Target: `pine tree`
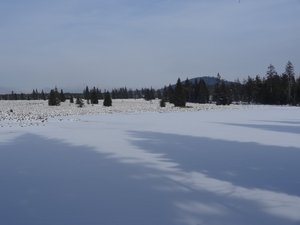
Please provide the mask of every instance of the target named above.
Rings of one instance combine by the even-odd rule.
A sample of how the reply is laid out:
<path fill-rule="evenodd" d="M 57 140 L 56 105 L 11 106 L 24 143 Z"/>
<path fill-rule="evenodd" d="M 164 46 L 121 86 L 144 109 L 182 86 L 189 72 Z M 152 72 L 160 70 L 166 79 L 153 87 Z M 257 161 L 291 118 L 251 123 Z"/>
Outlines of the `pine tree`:
<path fill-rule="evenodd" d="M 296 104 L 298 104 L 299 106 L 300 102 L 300 77 L 298 77 L 296 81 L 296 92 L 295 97 L 296 95 L 295 99 L 296 97 Z"/>
<path fill-rule="evenodd" d="M 70 97 L 70 103 L 74 103 L 74 99 L 72 94 Z"/>
<path fill-rule="evenodd" d="M 108 107 L 112 106 L 112 101 L 110 93 L 107 91 L 105 94 L 103 104 L 104 106 Z"/>
<path fill-rule="evenodd" d="M 66 98 L 62 89 L 61 88 L 60 96 L 61 97 L 59 97 L 61 102 L 65 102 Z"/>
<path fill-rule="evenodd" d="M 280 98 L 280 94 L 279 92 L 281 80 L 275 69 L 275 67 L 271 64 L 270 64 L 267 71 L 266 76 L 265 84 L 264 86 L 265 90 L 265 94 L 264 96 L 266 105 L 267 104 L 278 104 L 280 103 L 279 98 Z"/>
<path fill-rule="evenodd" d="M 219 74 L 218 75 L 218 81 L 215 86 L 214 93 L 214 101 L 215 101 L 217 105 L 227 105 L 231 104 L 232 100 L 232 99 L 229 87 L 228 86 L 223 79 L 222 80 Z"/>
<path fill-rule="evenodd" d="M 86 86 L 85 90 L 83 92 L 83 98 L 86 99 L 88 104 L 89 104 L 90 96 L 90 92 L 88 86 Z"/>
<path fill-rule="evenodd" d="M 91 104 L 98 104 L 98 97 L 97 92 L 95 87 L 91 90 L 90 94 L 90 98 Z"/>
<path fill-rule="evenodd" d="M 288 103 L 291 104 L 295 104 L 295 91 L 296 87 L 294 67 L 292 63 L 289 60 L 288 62 L 285 69 L 285 74 L 286 74 L 288 79 L 287 90 L 287 95 Z"/>
<path fill-rule="evenodd" d="M 46 100 L 46 97 L 44 91 L 42 90 L 41 94 L 41 98 L 42 100 Z"/>
<path fill-rule="evenodd" d="M 199 103 L 208 103 L 209 99 L 209 91 L 204 80 L 200 79 L 198 84 L 199 86 L 199 95 L 197 101 Z"/>
<path fill-rule="evenodd" d="M 57 90 L 57 88 L 53 89 L 55 90 L 51 89 L 48 100 L 48 105 L 51 106 L 55 106 L 60 105 L 60 101 L 59 94 Z"/>
<path fill-rule="evenodd" d="M 146 88 L 148 89 L 143 89 L 144 97 L 144 98 L 146 101 L 150 101 L 154 99 L 155 99 L 155 90 L 151 87 L 150 89 Z"/>
<path fill-rule="evenodd" d="M 166 107 L 166 102 L 164 98 L 163 97 L 160 101 L 160 107 Z"/>
<path fill-rule="evenodd" d="M 191 97 L 192 91 L 192 85 L 188 78 L 186 78 L 186 79 L 183 86 L 184 91 L 184 95 L 186 99 L 186 102 L 190 102 L 192 99 L 192 95 Z"/>
<path fill-rule="evenodd" d="M 175 99 L 174 94 L 175 96 L 174 89 L 170 83 L 167 89 L 167 98 L 170 103 L 174 104 Z"/>
<path fill-rule="evenodd" d="M 180 80 L 180 78 L 178 78 L 175 88 L 174 95 L 174 105 L 177 107 L 185 107 L 186 103 L 186 100 L 185 93 L 184 89 Z"/>

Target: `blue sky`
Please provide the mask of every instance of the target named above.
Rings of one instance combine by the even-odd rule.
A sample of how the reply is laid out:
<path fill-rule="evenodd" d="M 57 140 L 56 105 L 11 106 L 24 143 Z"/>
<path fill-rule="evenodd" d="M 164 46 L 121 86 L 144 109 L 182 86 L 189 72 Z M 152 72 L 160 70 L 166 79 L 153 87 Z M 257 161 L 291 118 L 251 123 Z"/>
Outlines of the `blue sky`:
<path fill-rule="evenodd" d="M 241 0 L 241 4 L 236 0 L 80 0 L 0 0 L 0 87 L 18 90 L 30 90 L 34 88 L 47 88 L 55 86 L 70 89 L 81 89 L 86 85 L 95 85 L 101 88 L 107 88 L 124 86 L 137 88 L 148 86 L 160 87 L 171 82 L 175 82 L 178 77 L 214 76 L 219 72 L 225 78 L 231 80 L 238 78 L 243 79 L 249 75 L 264 74 L 269 64 L 274 64 L 278 72 L 282 72 L 288 60 L 292 61 L 297 72 L 300 72 L 300 0 Z"/>

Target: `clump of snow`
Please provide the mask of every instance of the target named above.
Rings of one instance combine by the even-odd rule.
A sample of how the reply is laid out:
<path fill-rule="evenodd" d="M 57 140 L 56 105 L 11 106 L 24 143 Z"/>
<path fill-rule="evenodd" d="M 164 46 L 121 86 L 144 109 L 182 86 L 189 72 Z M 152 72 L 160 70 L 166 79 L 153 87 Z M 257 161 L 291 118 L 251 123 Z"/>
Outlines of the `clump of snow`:
<path fill-rule="evenodd" d="M 70 104 L 68 101 L 64 102 L 59 106 L 48 106 L 48 101 L 38 100 L 33 100 L 29 101 L 25 100 L 13 101 L 0 101 L 0 127 L 4 127 L 17 125 L 22 126 L 31 126 L 44 124 L 49 118 L 56 118 L 62 121 L 66 116 L 83 115 L 91 115 L 113 113 L 131 113 L 154 112 L 183 112 L 205 110 L 235 109 L 248 107 L 250 106 L 239 106 L 235 105 L 225 106 L 217 106 L 213 104 L 205 104 L 187 103 L 187 107 L 183 108 L 174 107 L 173 104 L 167 104 L 163 108 L 159 106 L 159 100 L 146 101 L 143 99 L 128 99 L 124 100 L 118 99 L 113 101 L 112 107 L 104 107 L 101 100 L 98 105 L 87 104 L 85 101 L 84 107 L 80 108 L 75 104 Z"/>

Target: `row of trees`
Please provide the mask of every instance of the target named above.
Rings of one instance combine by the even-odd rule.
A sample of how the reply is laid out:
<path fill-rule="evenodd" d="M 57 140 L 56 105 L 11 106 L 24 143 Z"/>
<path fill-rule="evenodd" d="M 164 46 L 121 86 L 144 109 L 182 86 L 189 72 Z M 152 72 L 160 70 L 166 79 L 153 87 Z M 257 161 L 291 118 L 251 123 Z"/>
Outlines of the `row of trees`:
<path fill-rule="evenodd" d="M 165 86 L 161 94 L 162 98 L 163 99 L 171 103 L 172 103 L 176 106 L 183 107 L 186 105 L 186 102 L 201 103 L 207 103 L 209 100 L 209 91 L 207 86 L 205 82 L 201 79 L 197 79 L 192 82 L 188 79 L 184 80 L 186 81 L 182 83 L 179 77 L 175 86 L 170 85 L 167 87 Z"/>
<path fill-rule="evenodd" d="M 234 82 L 230 82 L 226 81 L 218 74 L 214 84 L 208 86 L 203 79 L 195 79 L 182 81 L 178 78 L 176 85 L 165 86 L 164 88 L 156 90 L 152 88 L 146 88 L 133 90 L 125 88 L 114 89 L 110 92 L 106 91 L 103 92 L 99 89 L 95 87 L 91 88 L 87 86 L 82 93 L 64 93 L 62 89 L 59 92 L 57 88 L 52 89 L 49 94 L 44 93 L 43 89 L 40 93 L 36 88 L 31 94 L 17 94 L 13 92 L 6 95 L 0 95 L 0 99 L 9 100 L 44 100 L 48 99 L 49 105 L 57 105 L 69 99 L 72 104 L 75 97 L 77 103 L 82 99 L 86 100 L 87 104 L 98 104 L 100 99 L 104 99 L 105 105 L 111 105 L 111 99 L 143 98 L 147 100 L 151 100 L 157 98 L 162 99 L 162 103 L 169 102 L 179 107 L 184 107 L 186 102 L 201 103 L 215 102 L 217 104 L 231 104 L 232 101 L 239 102 L 243 102 L 259 104 L 281 104 L 300 105 L 300 78 L 295 76 L 294 66 L 291 62 L 287 62 L 284 73 L 279 74 L 273 65 L 269 66 L 264 77 L 258 75 L 253 78 L 249 77 L 242 82 L 238 80 Z"/>
<path fill-rule="evenodd" d="M 33 92 L 29 94 L 21 93 L 20 94 L 16 93 L 13 91 L 9 94 L 0 95 L 0 99 L 5 100 L 45 100 L 47 99 L 47 95 L 43 90 L 40 92 L 36 89 L 32 91 Z"/>
<path fill-rule="evenodd" d="M 279 104 L 283 105 L 287 104 L 294 105 L 300 104 L 300 77 L 296 78 L 294 68 L 292 63 L 288 62 L 285 69 L 285 72 L 281 74 L 278 74 L 274 66 L 272 65 L 269 66 L 265 77 L 262 78 L 258 75 L 254 78 L 249 77 L 243 84 L 240 92 L 240 96 L 236 96 L 246 102 L 250 103 L 273 104 Z"/>
<path fill-rule="evenodd" d="M 147 100 L 151 100 L 156 98 L 160 98 L 160 92 L 159 90 L 155 90 L 152 88 L 146 88 L 131 90 L 133 89 L 128 89 L 125 87 L 117 89 L 112 89 L 111 93 L 110 91 L 111 97 L 113 99 L 137 99 L 144 98 Z M 87 100 L 91 100 L 94 98 L 100 99 L 104 99 L 104 95 L 106 91 L 105 90 L 103 94 L 101 90 L 95 87 L 92 88 L 92 89 L 87 86 L 86 87 L 83 91 L 83 98 Z"/>
<path fill-rule="evenodd" d="M 164 87 L 162 94 L 162 98 L 177 106 L 184 107 L 186 102 L 203 103 L 207 103 L 210 101 L 214 102 L 218 105 L 227 105 L 232 103 L 233 101 L 238 102 L 244 102 L 257 104 L 290 105 L 300 105 L 300 77 L 296 78 L 293 64 L 289 61 L 286 65 L 284 73 L 278 74 L 274 66 L 270 65 L 267 70 L 266 75 L 262 78 L 258 75 L 254 78 L 249 77 L 241 83 L 239 80 L 232 82 L 225 81 L 218 73 L 215 85 L 211 86 L 207 86 L 203 80 L 193 79 L 192 83 L 188 78 L 182 83 L 179 78 L 175 86 L 169 85 L 169 87 Z"/>
<path fill-rule="evenodd" d="M 57 89 L 57 88 L 51 90 L 48 99 L 48 105 L 51 106 L 56 106 L 60 105 L 61 102 L 64 102 L 67 101 L 62 89 L 60 93 L 59 93 Z M 88 92 L 84 92 L 83 95 L 87 101 L 88 104 L 97 104 L 99 103 L 98 98 L 99 100 L 99 93 L 96 88 L 93 88 L 91 92 L 90 92 L 87 87 Z M 104 98 L 103 105 L 106 106 L 111 106 L 112 104 L 111 96 L 109 92 L 108 91 L 104 93 Z M 81 97 L 77 96 L 76 100 L 76 104 L 80 107 L 81 107 L 85 104 L 84 103 Z M 74 103 L 74 99 L 73 95 L 70 95 L 69 100 L 70 98 L 70 103 Z"/>

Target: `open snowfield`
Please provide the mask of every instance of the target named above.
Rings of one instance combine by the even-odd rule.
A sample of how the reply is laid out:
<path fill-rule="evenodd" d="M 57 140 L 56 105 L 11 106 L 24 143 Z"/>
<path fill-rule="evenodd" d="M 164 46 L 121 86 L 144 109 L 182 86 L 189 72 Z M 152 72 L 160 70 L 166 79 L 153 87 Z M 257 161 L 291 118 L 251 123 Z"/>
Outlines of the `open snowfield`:
<path fill-rule="evenodd" d="M 231 225 L 235 224 L 240 225 L 268 224 L 277 225 L 300 224 L 300 107 L 258 106 L 236 106 L 219 107 L 211 105 L 193 105 L 187 109 L 176 109 L 169 105 L 164 109 L 159 108 L 157 100 L 151 103 L 140 100 L 131 100 L 130 103 L 119 100 L 113 102 L 114 106 L 110 108 L 90 105 L 82 109 L 66 104 L 60 107 L 47 107 L 45 102 L 0 102 L 0 224 L 7 225 L 156 225 Z"/>
<path fill-rule="evenodd" d="M 61 120 L 65 119 L 65 116 L 76 115 L 86 115 L 114 113 L 130 113 L 153 112 L 175 112 L 179 111 L 183 112 L 192 111 L 206 110 L 219 109 L 220 107 L 213 104 L 200 104 L 188 103 L 186 108 L 179 108 L 167 103 L 166 107 L 162 108 L 159 105 L 159 100 L 147 101 L 140 99 L 131 99 L 125 100 L 115 99 L 113 103 L 112 107 L 103 107 L 103 100 L 100 100 L 98 105 L 93 105 L 85 103 L 84 107 L 80 108 L 75 104 L 70 104 L 68 101 L 62 102 L 60 106 L 48 106 L 48 101 L 39 100 L 27 101 L 19 100 L 21 101 L 0 101 L 0 127 L 19 125 L 17 126 L 24 126 L 41 125 L 50 118 L 60 118 Z M 224 109 L 228 108 L 232 108 L 235 106 L 223 106 Z"/>

